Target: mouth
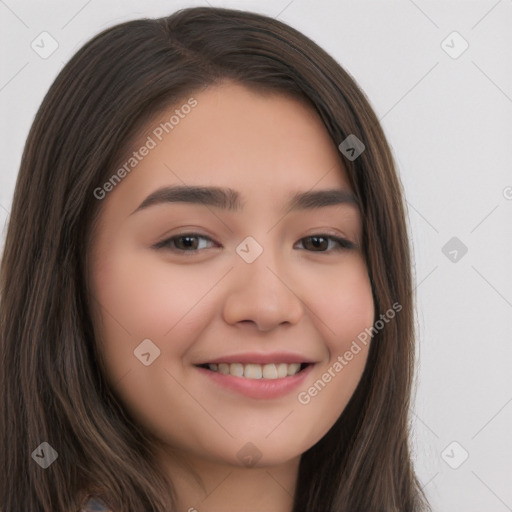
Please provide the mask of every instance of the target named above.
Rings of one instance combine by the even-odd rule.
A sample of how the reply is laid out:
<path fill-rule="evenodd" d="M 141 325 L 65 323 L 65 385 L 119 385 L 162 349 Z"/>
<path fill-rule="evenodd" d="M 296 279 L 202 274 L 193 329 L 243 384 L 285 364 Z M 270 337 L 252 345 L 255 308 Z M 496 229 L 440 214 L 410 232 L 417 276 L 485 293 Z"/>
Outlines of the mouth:
<path fill-rule="evenodd" d="M 194 365 L 201 376 L 205 378 L 205 392 L 221 390 L 238 397 L 242 395 L 251 399 L 268 400 L 288 397 L 301 386 L 304 386 L 317 364 L 310 362 L 300 363 L 296 362 L 290 363 L 242 363 L 232 362 L 228 363 L 216 362 Z"/>
<path fill-rule="evenodd" d="M 270 380 L 283 379 L 288 377 L 292 377 L 304 371 L 314 364 L 309 362 L 299 363 L 268 363 L 264 364 L 254 363 L 238 363 L 207 363 L 196 365 L 195 366 L 209 371 L 214 373 L 247 379 L 258 380 Z"/>

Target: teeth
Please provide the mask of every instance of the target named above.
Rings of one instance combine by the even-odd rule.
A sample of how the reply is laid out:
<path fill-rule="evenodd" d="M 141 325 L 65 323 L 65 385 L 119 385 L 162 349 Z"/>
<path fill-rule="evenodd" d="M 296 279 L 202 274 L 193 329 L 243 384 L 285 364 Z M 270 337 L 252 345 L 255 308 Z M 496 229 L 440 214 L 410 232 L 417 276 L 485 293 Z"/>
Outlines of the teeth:
<path fill-rule="evenodd" d="M 219 363 L 221 364 L 218 364 L 218 371 L 223 374 L 228 374 L 230 373 L 230 369 L 228 364 L 223 363 Z"/>
<path fill-rule="evenodd" d="M 298 372 L 300 368 L 300 364 L 298 363 L 293 363 L 289 365 L 288 366 L 287 372 L 288 376 L 291 376 L 297 373 L 299 373 Z"/>
<path fill-rule="evenodd" d="M 281 363 L 277 365 L 277 372 L 278 378 L 282 378 L 287 376 L 288 374 L 288 365 L 285 363 Z"/>
<path fill-rule="evenodd" d="M 266 379 L 277 379 L 278 375 L 277 370 L 275 364 L 267 364 L 263 366 L 262 374 L 263 373 L 262 377 Z"/>
<path fill-rule="evenodd" d="M 244 370 L 243 365 L 242 365 L 238 363 L 233 363 L 231 364 L 230 365 L 230 372 L 228 372 L 232 375 L 242 377 L 244 374 Z"/>
<path fill-rule="evenodd" d="M 226 375 L 230 375 L 252 379 L 272 379 L 282 378 L 295 375 L 299 372 L 301 365 L 300 363 L 284 363 L 274 364 L 272 363 L 263 365 L 250 363 L 246 364 L 236 363 L 226 364 L 228 363 L 210 363 L 207 367 L 211 370 Z"/>
<path fill-rule="evenodd" d="M 261 379 L 262 377 L 262 369 L 261 365 L 257 364 L 247 364 L 243 366 L 243 376 L 250 379 Z"/>

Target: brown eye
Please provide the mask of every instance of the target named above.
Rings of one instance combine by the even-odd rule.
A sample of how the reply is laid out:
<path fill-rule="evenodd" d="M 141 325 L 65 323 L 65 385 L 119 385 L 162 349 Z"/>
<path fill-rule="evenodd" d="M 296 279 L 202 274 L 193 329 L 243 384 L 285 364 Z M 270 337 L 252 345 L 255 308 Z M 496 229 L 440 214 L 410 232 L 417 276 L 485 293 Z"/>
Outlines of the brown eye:
<path fill-rule="evenodd" d="M 176 235 L 160 242 L 154 246 L 157 249 L 167 249 L 176 252 L 188 252 L 192 253 L 197 252 L 201 249 L 207 248 L 209 247 L 199 247 L 201 244 L 197 241 L 200 239 L 207 240 L 213 243 L 213 240 L 206 236 L 195 233 L 185 233 Z"/>
<path fill-rule="evenodd" d="M 306 250 L 310 250 L 313 252 L 331 252 L 331 250 L 328 250 L 329 242 L 334 242 L 338 246 L 332 249 L 334 251 L 338 251 L 355 248 L 355 244 L 345 239 L 328 235 L 320 234 L 309 236 L 300 240 L 303 241 L 308 241 L 312 243 L 304 243 Z"/>
<path fill-rule="evenodd" d="M 200 240 L 204 240 L 215 243 L 210 237 L 196 233 L 182 233 L 166 239 L 156 244 L 153 248 L 168 250 L 173 252 L 194 254 L 211 247 L 201 244 Z M 336 251 L 341 251 L 354 248 L 355 244 L 348 240 L 338 237 L 325 234 L 315 234 L 301 239 L 304 248 L 308 251 L 313 252 L 330 253 Z"/>

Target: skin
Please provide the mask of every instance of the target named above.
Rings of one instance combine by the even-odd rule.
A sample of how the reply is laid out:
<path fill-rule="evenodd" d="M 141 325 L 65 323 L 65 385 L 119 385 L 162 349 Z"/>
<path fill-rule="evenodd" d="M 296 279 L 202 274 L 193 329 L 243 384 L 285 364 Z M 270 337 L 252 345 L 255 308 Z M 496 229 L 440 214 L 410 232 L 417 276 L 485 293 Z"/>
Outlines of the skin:
<path fill-rule="evenodd" d="M 373 325 L 373 301 L 367 269 L 360 246 L 336 251 L 338 243 L 324 241 L 318 249 L 306 237 L 327 232 L 359 244 L 363 226 L 357 206 L 349 203 L 283 214 L 289 196 L 294 192 L 330 188 L 352 190 L 337 149 L 313 108 L 282 94 L 261 94 L 229 81 L 193 95 L 199 104 L 102 200 L 99 222 L 89 247 L 88 282 L 95 300 L 92 315 L 96 337 L 108 381 L 126 408 L 155 438 L 155 457 L 177 489 L 178 511 L 291 511 L 300 456 L 323 437 L 339 417 L 359 383 L 367 358 L 368 346 L 361 345 L 361 351 L 306 405 L 299 403 L 297 395 L 311 386 L 348 350 L 358 334 Z M 299 352 L 318 362 L 304 384 L 283 398 L 255 399 L 217 387 L 192 364 L 244 351 L 266 352 L 279 350 Z M 185 184 L 229 187 L 241 193 L 245 202 L 242 212 L 230 212 L 203 204 L 173 203 L 154 205 L 131 214 L 151 192 L 163 186 Z M 249 265 L 234 250 L 249 235 L 261 245 L 263 253 Z M 160 356 L 146 367 L 133 354 L 143 339 L 150 339 L 160 350 Z M 194 232 L 211 238 L 191 240 L 196 255 L 187 254 L 183 239 L 174 240 L 177 245 L 155 250 L 154 245 L 173 236 Z M 262 453 L 257 464 L 249 468 L 236 454 L 249 441 Z M 134 149 L 139 148 L 151 131 L 174 112 L 174 105 L 147 125 Z"/>

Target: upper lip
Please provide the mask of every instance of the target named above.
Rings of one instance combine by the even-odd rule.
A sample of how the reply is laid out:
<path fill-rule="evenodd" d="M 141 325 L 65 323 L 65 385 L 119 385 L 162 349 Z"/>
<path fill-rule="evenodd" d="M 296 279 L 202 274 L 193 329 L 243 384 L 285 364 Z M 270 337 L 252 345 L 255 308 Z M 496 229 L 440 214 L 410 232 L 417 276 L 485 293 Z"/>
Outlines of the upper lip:
<path fill-rule="evenodd" d="M 314 360 L 306 356 L 295 353 L 285 352 L 262 353 L 258 352 L 249 353 L 245 353 L 226 355 L 202 361 L 194 364 L 199 365 L 210 363 L 240 363 L 244 364 L 251 363 L 261 364 L 278 363 L 315 363 Z"/>

